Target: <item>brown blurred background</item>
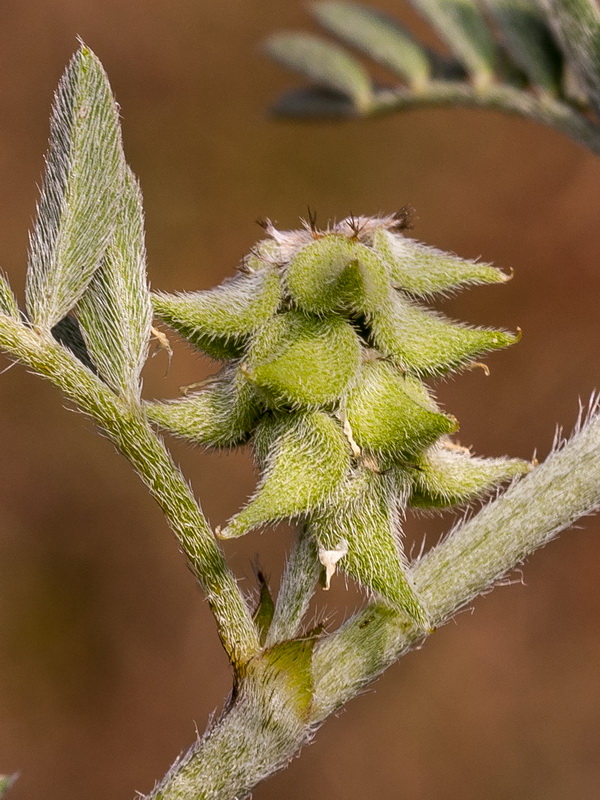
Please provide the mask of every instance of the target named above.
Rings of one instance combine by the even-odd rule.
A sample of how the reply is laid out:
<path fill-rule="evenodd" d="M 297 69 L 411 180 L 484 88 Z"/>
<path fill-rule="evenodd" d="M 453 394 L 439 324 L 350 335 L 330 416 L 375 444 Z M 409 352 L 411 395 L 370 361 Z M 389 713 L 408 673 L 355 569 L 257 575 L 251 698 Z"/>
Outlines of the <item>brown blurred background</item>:
<path fill-rule="evenodd" d="M 457 318 L 525 330 L 521 345 L 489 358 L 491 377 L 472 371 L 438 387 L 441 400 L 462 422 L 461 441 L 481 454 L 546 455 L 558 420 L 568 430 L 576 418 L 578 401 L 600 385 L 600 225 L 600 161 L 561 136 L 520 120 L 474 111 L 424 111 L 355 124 L 295 124 L 270 120 L 266 109 L 281 91 L 300 82 L 270 63 L 260 52 L 261 40 L 275 29 L 313 27 L 301 3 L 200 0 L 126 2 L 114 0 L 3 0 L 0 10 L 0 264 L 22 297 L 27 242 L 45 151 L 52 92 L 80 34 L 102 59 L 122 108 L 125 148 L 144 190 L 150 277 L 153 286 L 164 290 L 207 288 L 230 273 L 260 233 L 253 220 L 264 215 L 292 227 L 310 204 L 324 222 L 329 216 L 393 211 L 409 201 L 418 209 L 417 236 L 428 243 L 516 270 L 508 286 L 477 289 L 443 304 Z M 149 790 L 225 698 L 231 679 L 209 614 L 159 512 L 126 464 L 83 416 L 69 413 L 57 391 L 17 366 L 0 376 L 0 771 L 22 771 L 11 798 L 121 800 Z M 460 800 L 589 800 L 600 796 L 600 525 L 588 519 L 531 559 L 523 571 L 524 583 L 496 590 L 393 668 L 368 692 L 327 724 L 301 758 L 255 791 L 254 798 Z M 248 454 L 213 456 L 174 442 L 173 449 L 215 525 L 236 511 L 255 481 Z M 229 544 L 226 551 L 245 588 L 252 589 L 251 560 L 256 553 L 275 580 L 291 538 L 282 528 Z M 169 373 L 162 353 L 148 364 L 145 387 L 147 397 L 175 397 L 179 386 L 202 378 L 212 367 L 179 346 Z M 408 541 L 434 540 L 452 521 L 422 518 L 408 521 Z M 326 603 L 338 622 L 358 605 L 359 597 L 339 582 Z M 394 0 L 378 0 L 377 7 L 409 20 L 408 11 Z"/>

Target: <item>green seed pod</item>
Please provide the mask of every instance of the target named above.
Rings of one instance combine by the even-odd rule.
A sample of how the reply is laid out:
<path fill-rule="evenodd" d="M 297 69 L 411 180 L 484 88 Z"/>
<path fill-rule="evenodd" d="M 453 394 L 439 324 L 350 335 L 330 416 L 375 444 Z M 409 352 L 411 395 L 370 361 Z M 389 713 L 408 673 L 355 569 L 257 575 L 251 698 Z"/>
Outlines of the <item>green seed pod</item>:
<path fill-rule="evenodd" d="M 243 260 L 241 270 L 247 274 L 250 274 L 275 267 L 283 265 L 286 261 L 280 246 L 272 239 L 265 239 L 260 241 L 254 246 L 249 254 Z"/>
<path fill-rule="evenodd" d="M 338 561 L 338 567 L 367 589 L 379 595 L 394 608 L 405 613 L 418 627 L 427 628 L 429 623 L 428 615 L 414 589 L 400 543 L 400 517 L 397 506 L 403 505 L 402 489 L 398 497 L 398 487 L 392 474 L 381 475 L 360 467 L 340 489 L 333 503 L 324 511 L 311 514 L 307 528 L 322 549 L 334 551 L 342 540 L 347 542 L 347 554 Z"/>
<path fill-rule="evenodd" d="M 152 298 L 156 315 L 199 349 L 216 359 L 235 358 L 242 354 L 248 335 L 257 329 L 276 313 L 281 299 L 279 274 L 273 267 L 250 274 L 240 274 L 211 290 L 171 295 L 162 293 L 154 294 Z"/>
<path fill-rule="evenodd" d="M 388 302 L 390 291 L 390 278 L 387 266 L 383 260 L 370 248 L 363 244 L 355 244 L 355 259 L 348 265 L 341 278 L 341 290 L 343 294 L 345 307 L 354 312 L 368 317 Z"/>
<path fill-rule="evenodd" d="M 171 401 L 145 404 L 146 414 L 150 419 L 169 431 L 192 441 L 215 447 L 232 447 L 243 443 L 248 437 L 258 419 L 260 412 L 260 405 L 254 389 L 237 367 L 226 367 L 198 393 Z"/>
<path fill-rule="evenodd" d="M 381 360 L 363 363 L 359 378 L 346 399 L 346 416 L 351 427 L 353 438 L 360 447 L 383 456 L 388 460 L 402 460 L 415 457 L 442 436 L 457 431 L 458 425 L 455 418 L 438 412 L 422 383 L 416 379 L 400 373 L 394 365 Z"/>
<path fill-rule="evenodd" d="M 258 458 L 265 466 L 255 493 L 244 509 L 234 516 L 220 534 L 222 538 L 231 538 L 240 536 L 259 526 L 281 520 L 287 517 L 297 517 L 324 505 L 340 485 L 350 466 L 350 452 L 348 443 L 338 422 L 326 413 L 317 411 L 301 411 L 265 416 L 257 428 L 255 445 Z"/>
<path fill-rule="evenodd" d="M 469 327 L 450 321 L 437 312 L 426 310 L 395 292 L 390 295 L 390 302 L 380 307 L 370 318 L 370 330 L 375 345 L 387 356 L 394 358 L 410 373 L 422 377 L 442 374 L 465 365 L 484 352 L 505 347 L 519 341 L 520 335 L 503 331 Z"/>
<path fill-rule="evenodd" d="M 341 308 L 340 279 L 343 272 L 355 257 L 356 243 L 344 235 L 331 233 L 323 236 L 302 247 L 291 260 L 285 272 L 285 285 L 292 300 L 301 308 L 311 313 L 324 314 Z"/>
<path fill-rule="evenodd" d="M 292 301 L 302 309 L 317 314 L 348 310 L 366 314 L 386 300 L 389 289 L 389 276 L 386 264 L 372 249 L 348 236 L 330 232 L 302 247 L 291 260 L 285 274 L 286 287 Z"/>
<path fill-rule="evenodd" d="M 474 458 L 463 448 L 442 446 L 433 447 L 418 461 L 413 474 L 413 485 L 409 502 L 411 506 L 426 508 L 441 508 L 468 503 L 489 492 L 506 481 L 529 472 L 533 468 L 530 463 L 519 459 L 499 458 Z"/>
<path fill-rule="evenodd" d="M 360 361 L 360 342 L 358 336 L 350 324 L 340 317 L 330 316 L 322 318 L 306 316 L 300 312 L 292 311 L 274 316 L 256 335 L 252 341 L 244 367 L 249 380 L 265 390 L 274 401 L 288 403 L 299 406 L 317 406 L 331 404 L 343 394 L 356 375 Z"/>
<path fill-rule="evenodd" d="M 467 285 L 503 283 L 511 278 L 498 269 L 486 263 L 463 259 L 428 246 L 398 234 L 392 233 L 380 227 L 373 235 L 373 248 L 388 264 L 392 285 L 413 295 L 422 297 L 454 290 Z"/>

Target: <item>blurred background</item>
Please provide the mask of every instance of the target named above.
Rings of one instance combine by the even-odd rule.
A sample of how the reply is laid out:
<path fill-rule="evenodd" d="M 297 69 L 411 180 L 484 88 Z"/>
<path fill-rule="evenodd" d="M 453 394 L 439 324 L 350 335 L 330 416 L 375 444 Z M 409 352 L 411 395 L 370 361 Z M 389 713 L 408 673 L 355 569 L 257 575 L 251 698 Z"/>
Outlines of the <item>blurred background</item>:
<path fill-rule="evenodd" d="M 267 215 L 284 227 L 294 227 L 309 203 L 324 221 L 349 214 L 391 212 L 410 202 L 418 211 L 415 236 L 433 245 L 515 270 L 508 286 L 479 288 L 443 303 L 444 311 L 458 318 L 525 331 L 521 345 L 489 358 L 490 378 L 479 369 L 437 386 L 440 400 L 462 422 L 460 440 L 482 455 L 546 456 L 558 421 L 568 432 L 577 417 L 578 401 L 600 385 L 600 263 L 600 161 L 558 134 L 520 120 L 478 111 L 422 111 L 365 122 L 302 124 L 270 120 L 267 109 L 282 91 L 301 82 L 264 58 L 260 42 L 273 30 L 313 27 L 302 2 L 196 0 L 5 0 L 0 8 L 0 263 L 22 298 L 27 241 L 42 171 L 52 93 L 80 35 L 101 56 L 121 107 L 126 153 L 144 188 L 150 277 L 153 287 L 167 290 L 207 288 L 226 277 L 261 234 L 254 221 Z M 0 376 L 0 772 L 22 772 L 10 798 L 121 800 L 148 790 L 221 706 L 232 680 L 208 610 L 159 512 L 127 465 L 84 417 L 70 412 L 57 390 L 16 366 Z M 600 525 L 590 518 L 533 557 L 510 588 L 498 588 L 386 673 L 379 682 L 323 728 L 299 760 L 255 790 L 254 800 L 319 798 L 437 800 L 598 798 L 600 781 Z M 172 448 L 214 525 L 221 523 L 243 503 L 256 480 L 248 453 L 214 456 L 173 441 Z M 246 591 L 253 589 L 252 561 L 257 553 L 275 585 L 292 535 L 283 527 L 227 544 L 227 554 Z M 169 371 L 164 353 L 152 358 L 145 373 L 146 397 L 170 397 L 215 369 L 173 340 L 176 353 Z M 318 600 L 336 625 L 363 601 L 339 579 L 330 595 Z M 408 519 L 407 542 L 434 542 L 453 517 Z M 395 0 L 377 0 L 376 6 L 412 23 L 408 9 Z"/>

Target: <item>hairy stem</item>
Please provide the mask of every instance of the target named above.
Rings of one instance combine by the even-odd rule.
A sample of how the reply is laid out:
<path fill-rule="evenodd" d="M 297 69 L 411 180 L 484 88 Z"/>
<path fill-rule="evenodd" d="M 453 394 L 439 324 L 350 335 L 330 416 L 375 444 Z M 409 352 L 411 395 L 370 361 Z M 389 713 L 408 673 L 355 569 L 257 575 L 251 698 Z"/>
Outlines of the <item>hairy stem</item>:
<path fill-rule="evenodd" d="M 258 636 L 247 605 L 233 575 L 229 570 L 207 522 L 191 490 L 158 436 L 152 431 L 138 406 L 119 399 L 112 391 L 48 334 L 40 333 L 5 315 L 0 313 L 0 348 L 52 382 L 83 411 L 90 415 L 132 465 L 162 509 L 186 556 L 191 570 L 204 590 L 217 623 L 220 638 L 233 664 L 240 665 L 249 660 L 259 649 Z"/>

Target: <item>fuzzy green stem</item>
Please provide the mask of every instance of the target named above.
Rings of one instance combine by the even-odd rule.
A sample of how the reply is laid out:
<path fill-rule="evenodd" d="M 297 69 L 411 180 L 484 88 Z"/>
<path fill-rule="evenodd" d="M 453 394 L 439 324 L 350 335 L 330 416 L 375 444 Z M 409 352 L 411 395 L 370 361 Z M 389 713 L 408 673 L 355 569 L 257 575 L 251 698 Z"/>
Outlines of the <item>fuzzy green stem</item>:
<path fill-rule="evenodd" d="M 209 526 L 191 490 L 161 441 L 151 429 L 138 405 L 125 403 L 48 334 L 38 332 L 10 317 L 0 313 L 0 348 L 52 382 L 83 411 L 90 415 L 132 465 L 163 511 L 187 558 L 190 568 L 206 593 L 208 601 L 216 620 L 221 641 L 234 666 L 244 664 L 259 650 L 258 636 L 247 604 L 215 541 Z"/>
<path fill-rule="evenodd" d="M 443 81 L 432 81 L 418 92 L 402 88 L 378 92 L 369 110 L 368 115 L 377 115 L 396 110 L 433 107 L 459 106 L 495 110 L 524 117 L 549 126 L 561 132 L 596 154 L 600 154 L 600 127 L 589 120 L 568 104 L 547 96 L 540 96 L 504 85 L 491 84 L 483 88 L 475 87 L 463 82 Z"/>

